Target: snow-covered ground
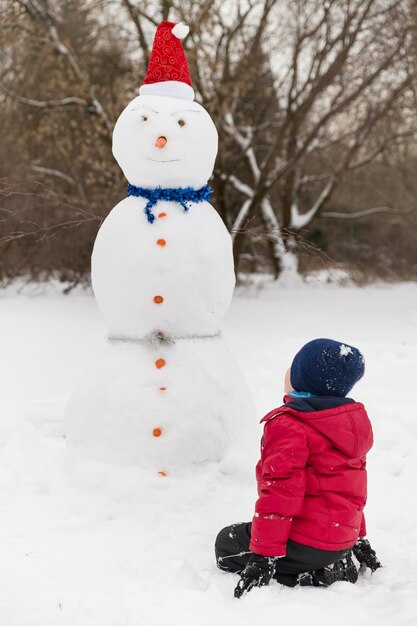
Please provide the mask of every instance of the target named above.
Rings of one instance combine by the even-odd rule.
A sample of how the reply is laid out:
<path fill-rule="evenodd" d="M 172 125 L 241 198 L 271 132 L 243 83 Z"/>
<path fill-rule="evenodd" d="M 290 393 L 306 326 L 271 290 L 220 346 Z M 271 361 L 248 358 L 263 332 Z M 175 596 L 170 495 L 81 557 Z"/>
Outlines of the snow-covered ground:
<path fill-rule="evenodd" d="M 417 508 L 415 490 L 417 475 L 417 411 L 415 390 L 417 369 L 417 284 L 387 287 L 351 288 L 313 287 L 284 290 L 272 285 L 257 295 L 241 292 L 235 299 L 225 324 L 225 336 L 246 376 L 257 403 L 260 415 L 281 402 L 283 374 L 296 350 L 308 339 L 324 335 L 360 346 L 366 357 L 367 373 L 352 395 L 366 404 L 374 425 L 375 445 L 369 456 L 369 498 L 367 513 L 369 535 L 385 567 L 371 577 L 362 577 L 356 586 L 341 582 L 327 589 L 283 588 L 276 584 L 254 590 L 239 602 L 232 597 L 237 578 L 215 569 L 213 544 L 217 531 L 228 523 L 251 519 L 255 493 L 254 470 L 261 428 L 254 422 L 252 444 L 248 449 L 235 449 L 222 465 L 201 469 L 181 478 L 148 476 L 134 469 L 110 467 L 94 463 L 75 466 L 65 458 L 63 411 L 67 397 L 88 362 L 100 351 L 106 333 L 92 297 L 86 294 L 29 296 L 7 292 L 0 295 L 1 380 L 0 413 L 0 624 L 6 626 L 251 626 L 281 624 L 286 626 L 336 624 L 340 626 L 415 625 L 417 621 Z"/>

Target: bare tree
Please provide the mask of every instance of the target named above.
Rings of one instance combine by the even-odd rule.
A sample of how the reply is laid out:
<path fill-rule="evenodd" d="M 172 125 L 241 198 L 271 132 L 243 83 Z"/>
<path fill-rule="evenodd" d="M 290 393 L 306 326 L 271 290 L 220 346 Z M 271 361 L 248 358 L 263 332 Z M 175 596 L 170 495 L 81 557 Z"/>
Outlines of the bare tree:
<path fill-rule="evenodd" d="M 246 235 L 245 224 L 259 214 L 271 243 L 276 275 L 285 267 L 294 268 L 292 233 L 308 227 L 326 205 L 343 177 L 374 159 L 403 129 L 394 129 L 392 134 L 382 138 L 372 150 L 367 151 L 367 141 L 378 126 L 379 121 L 390 114 L 410 86 L 410 78 L 405 68 L 409 52 L 409 34 L 400 3 L 361 1 L 347 3 L 331 2 L 295 2 L 286 7 L 289 12 L 293 11 L 293 27 L 290 33 L 290 58 L 277 85 L 277 96 L 281 105 L 275 120 L 270 120 L 271 132 L 268 153 L 259 159 L 257 145 L 259 133 L 252 125 L 240 126 L 235 122 L 236 108 L 232 108 L 225 117 L 223 127 L 236 144 L 248 166 L 251 179 L 244 181 L 233 175 L 228 178 L 231 185 L 241 193 L 244 199 L 233 226 L 237 258 Z M 326 163 L 326 171 L 314 172 L 314 160 Z M 331 162 L 326 155 L 334 157 Z"/>

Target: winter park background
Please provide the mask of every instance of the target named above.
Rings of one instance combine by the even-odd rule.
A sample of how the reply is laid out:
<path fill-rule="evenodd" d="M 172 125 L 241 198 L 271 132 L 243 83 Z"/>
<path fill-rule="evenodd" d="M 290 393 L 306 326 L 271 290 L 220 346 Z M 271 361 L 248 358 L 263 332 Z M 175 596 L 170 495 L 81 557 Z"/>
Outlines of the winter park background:
<path fill-rule="evenodd" d="M 414 498 L 417 457 L 417 412 L 413 391 L 417 360 L 416 132 L 417 52 L 417 4 L 412 0 L 295 1 L 275 0 L 232 1 L 110 0 L 0 0 L 0 330 L 1 335 L 0 458 L 1 555 L 0 564 L 0 622 L 9 626 L 155 626 L 270 623 L 303 624 L 412 625 L 417 621 L 417 506 Z M 92 246 L 102 219 L 125 194 L 126 182 L 110 151 L 113 124 L 144 78 L 156 25 L 164 18 L 188 23 L 191 31 L 184 43 L 198 100 L 209 110 L 219 133 L 219 152 L 211 182 L 214 192 L 213 202 L 232 236 L 238 287 L 223 326 L 224 335 L 253 393 L 259 417 L 282 401 L 282 376 L 296 350 L 312 337 L 329 336 L 360 346 L 366 358 L 367 372 L 353 395 L 367 405 L 376 441 L 369 458 L 368 534 L 385 568 L 355 584 L 339 583 L 327 589 L 289 589 L 274 585 L 253 592 L 239 602 L 232 597 L 236 579 L 216 569 L 212 545 L 219 529 L 228 523 L 251 519 L 255 497 L 254 471 L 261 432 L 257 419 L 248 426 L 244 442 L 236 443 L 222 462 L 161 479 L 142 470 L 86 460 L 73 464 L 65 453 L 64 409 L 70 394 L 85 369 L 102 351 L 107 331 L 91 293 L 89 269 Z"/>

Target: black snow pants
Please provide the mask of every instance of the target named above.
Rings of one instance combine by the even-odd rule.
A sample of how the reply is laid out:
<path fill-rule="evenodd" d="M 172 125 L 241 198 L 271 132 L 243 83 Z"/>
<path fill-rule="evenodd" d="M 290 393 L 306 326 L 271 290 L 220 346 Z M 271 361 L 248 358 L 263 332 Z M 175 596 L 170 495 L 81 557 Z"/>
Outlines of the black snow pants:
<path fill-rule="evenodd" d="M 344 557 L 349 550 L 335 551 L 326 551 L 310 547 L 288 539 L 286 555 L 278 560 L 274 577 L 279 583 L 291 587 L 295 586 L 298 581 L 298 574 L 317 570 L 332 564 Z M 251 523 L 237 523 L 222 529 L 216 538 L 215 547 L 217 566 L 221 569 L 228 572 L 239 573 L 245 568 L 251 554 L 249 547 L 251 536 Z"/>

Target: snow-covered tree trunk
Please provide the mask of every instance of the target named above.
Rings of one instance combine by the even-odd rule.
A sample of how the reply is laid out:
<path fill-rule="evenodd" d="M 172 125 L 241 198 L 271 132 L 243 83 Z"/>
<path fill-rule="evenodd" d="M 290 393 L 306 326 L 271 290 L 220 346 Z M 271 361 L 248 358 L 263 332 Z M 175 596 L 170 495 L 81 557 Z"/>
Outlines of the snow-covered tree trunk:
<path fill-rule="evenodd" d="M 275 278 L 279 279 L 280 284 L 284 286 L 293 286 L 302 282 L 299 270 L 298 257 L 295 250 L 295 243 L 292 237 L 283 237 L 279 223 L 270 201 L 268 197 L 265 197 L 261 206 L 261 216 L 266 229 L 268 239 L 272 249 L 272 256 L 275 263 L 276 273 Z"/>

